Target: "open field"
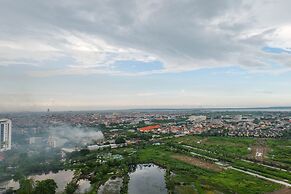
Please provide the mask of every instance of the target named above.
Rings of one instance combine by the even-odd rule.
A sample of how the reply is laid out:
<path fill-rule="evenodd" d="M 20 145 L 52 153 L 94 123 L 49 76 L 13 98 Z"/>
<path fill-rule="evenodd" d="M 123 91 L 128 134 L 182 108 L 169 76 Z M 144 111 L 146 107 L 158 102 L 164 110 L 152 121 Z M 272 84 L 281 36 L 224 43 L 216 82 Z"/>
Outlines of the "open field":
<path fill-rule="evenodd" d="M 267 155 L 268 157 L 268 159 L 266 160 L 276 162 L 281 164 L 289 166 L 290 170 L 291 168 L 291 140 L 289 139 L 268 139 L 267 141 L 267 145 L 269 150 Z"/>
<path fill-rule="evenodd" d="M 291 173 L 287 171 L 273 169 L 266 166 L 263 166 L 259 164 L 255 163 L 245 162 L 247 161 L 236 160 L 232 165 L 236 167 L 238 167 L 242 169 L 248 169 L 248 171 L 251 171 L 256 172 L 264 176 L 291 183 Z"/>
<path fill-rule="evenodd" d="M 183 184 L 190 185 L 194 184 L 197 185 L 201 192 L 198 193 L 205 193 L 211 191 L 220 191 L 224 193 L 246 193 L 250 194 L 255 193 L 262 193 L 271 192 L 282 188 L 280 185 L 267 181 L 258 178 L 239 172 L 229 169 L 219 172 L 207 169 L 202 166 L 194 165 L 189 162 L 191 160 L 184 161 L 184 159 L 190 157 L 186 155 L 185 156 L 181 155 L 177 158 L 172 156 L 176 155 L 175 151 L 166 149 L 165 147 L 156 147 L 149 147 L 142 149 L 138 151 L 138 159 L 142 162 L 152 162 L 157 164 L 172 171 L 176 175 L 171 178 L 173 183 L 178 186 L 182 182 Z M 181 157 L 184 158 L 181 162 Z M 188 187 L 183 189 L 189 189 Z M 192 162 L 196 161 L 194 159 Z"/>
<path fill-rule="evenodd" d="M 172 141 L 181 144 L 192 146 L 206 152 L 214 154 L 217 157 L 233 159 L 249 159 L 256 160 L 259 162 L 263 162 L 272 165 L 291 169 L 291 140 L 281 139 L 266 139 L 234 137 L 204 137 L 195 135 L 197 136 L 186 136 L 168 140 L 169 142 Z"/>
<path fill-rule="evenodd" d="M 203 137 L 189 136 L 179 138 L 171 139 L 171 142 L 166 141 L 158 145 L 151 145 L 147 144 L 139 145 L 133 145 L 128 147 L 113 149 L 93 151 L 84 151 L 73 157 L 75 161 L 70 165 L 75 169 L 81 169 L 83 177 L 90 176 L 94 172 L 91 178 L 95 187 L 99 186 L 103 181 L 108 179 L 109 173 L 119 176 L 124 176 L 128 171 L 128 164 L 155 163 L 163 168 L 167 171 L 165 178 L 168 189 L 178 194 L 189 193 L 227 193 L 250 194 L 271 193 L 275 191 L 285 192 L 281 183 L 275 182 L 278 180 L 286 182 L 291 179 L 289 171 L 271 168 L 266 165 L 259 164 L 250 160 L 242 159 L 237 154 L 231 155 L 226 155 L 222 148 L 224 143 L 228 150 L 235 150 L 246 149 L 250 146 L 254 145 L 256 146 L 260 145 L 255 139 L 243 138 L 230 138 L 229 142 L 227 137 Z M 101 162 L 97 167 L 95 162 L 100 159 L 109 161 L 106 164 Z M 280 149 L 282 145 L 275 141 L 276 145 L 276 150 Z M 120 160 L 112 159 L 118 155 L 122 156 Z M 268 141 L 264 141 L 264 146 L 269 146 Z M 225 157 L 229 159 L 228 161 L 220 160 Z M 218 142 L 219 146 L 215 147 L 214 142 Z M 239 142 L 237 147 L 235 143 L 236 139 Z M 248 157 L 251 151 L 244 156 Z M 191 144 L 196 146 L 187 146 Z M 217 158 L 219 160 L 212 160 Z M 220 161 L 215 163 L 213 161 Z"/>
<path fill-rule="evenodd" d="M 175 189 L 176 193 L 181 194 L 199 194 L 196 189 L 193 185 L 183 185 L 179 186 L 176 186 Z"/>
<path fill-rule="evenodd" d="M 252 152 L 249 148 L 257 141 L 253 138 L 249 138 L 227 137 L 207 137 L 197 136 L 185 136 L 183 137 L 177 138 L 174 140 L 175 142 L 188 145 L 193 146 L 211 151 L 221 155 L 224 155 L 232 157 L 239 157 L 246 156 Z"/>
<path fill-rule="evenodd" d="M 213 163 L 200 159 L 192 157 L 179 154 L 176 154 L 172 156 L 172 158 L 185 162 L 192 165 L 206 169 L 211 170 L 218 172 L 221 172 L 223 169 L 219 166 Z"/>

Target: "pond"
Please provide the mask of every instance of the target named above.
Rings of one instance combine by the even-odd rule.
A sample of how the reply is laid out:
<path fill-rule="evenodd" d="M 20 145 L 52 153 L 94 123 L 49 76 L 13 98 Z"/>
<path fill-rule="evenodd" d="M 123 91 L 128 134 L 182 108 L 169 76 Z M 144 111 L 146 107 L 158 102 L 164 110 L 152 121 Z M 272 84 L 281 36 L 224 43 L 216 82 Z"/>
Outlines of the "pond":
<path fill-rule="evenodd" d="M 130 179 L 128 185 L 128 194 L 146 194 L 150 193 L 159 194 L 167 194 L 165 179 L 164 177 L 166 172 L 163 168 L 153 164 L 139 164 L 134 166 L 129 174 Z M 74 175 L 74 171 L 69 170 L 67 171 L 63 170 L 56 173 L 49 172 L 48 174 L 34 175 L 28 177 L 36 180 L 54 179 L 58 186 L 57 193 L 63 192 L 66 186 L 72 179 Z M 119 194 L 123 181 L 123 179 L 119 177 L 109 179 L 106 183 L 105 183 L 98 188 L 98 194 Z M 15 190 L 19 188 L 19 183 L 15 181 L 11 180 L 4 182 L 0 183 L 0 193 L 7 189 L 12 188 Z M 91 185 L 89 181 L 84 179 L 78 181 L 79 187 L 77 191 L 79 193 L 85 193 L 91 189 Z"/>
<path fill-rule="evenodd" d="M 130 181 L 129 179 L 128 190 L 128 194 L 167 194 L 167 190 L 165 180 L 165 176 L 166 170 L 156 165 L 152 164 L 140 164 L 136 165 L 133 171 L 134 172 L 129 173 Z"/>
<path fill-rule="evenodd" d="M 71 181 L 74 175 L 74 172 L 70 170 L 64 171 L 66 170 L 63 170 L 56 173 L 51 172 L 47 174 L 44 173 L 40 175 L 33 175 L 28 177 L 31 178 L 35 180 L 35 181 L 39 180 L 39 181 L 48 179 L 52 179 L 56 182 L 58 187 L 57 189 L 57 193 L 64 191 L 65 188 L 68 182 L 69 183 Z M 19 183 L 13 180 L 9 180 L 11 181 L 8 181 L 0 183 L 0 193 L 10 188 L 12 188 L 15 190 L 19 188 Z"/>
<path fill-rule="evenodd" d="M 100 186 L 98 190 L 98 194 L 119 194 L 120 192 L 121 187 L 123 182 L 123 179 L 119 177 L 115 177 L 117 178 L 112 178 L 107 181 L 107 182 Z"/>
<path fill-rule="evenodd" d="M 76 193 L 82 193 L 80 194 L 88 192 L 91 190 L 91 184 L 89 180 L 84 179 L 80 179 L 78 182 L 78 186 L 79 185 L 77 190 Z"/>

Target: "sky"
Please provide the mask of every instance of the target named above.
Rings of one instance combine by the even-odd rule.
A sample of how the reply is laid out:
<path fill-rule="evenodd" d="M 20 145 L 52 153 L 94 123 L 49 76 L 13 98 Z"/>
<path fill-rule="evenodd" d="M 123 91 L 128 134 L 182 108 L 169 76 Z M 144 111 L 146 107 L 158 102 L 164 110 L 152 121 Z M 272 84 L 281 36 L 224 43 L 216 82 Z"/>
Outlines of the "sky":
<path fill-rule="evenodd" d="M 291 1 L 285 0 L 151 0 L 144 1 L 136 0 L 81 0 L 52 0 L 48 1 L 30 0 L 0 0 L 0 112 L 11 111 L 44 111 L 48 109 L 59 111 L 64 110 L 88 110 L 142 108 L 196 108 L 219 107 L 252 107 L 291 106 Z"/>

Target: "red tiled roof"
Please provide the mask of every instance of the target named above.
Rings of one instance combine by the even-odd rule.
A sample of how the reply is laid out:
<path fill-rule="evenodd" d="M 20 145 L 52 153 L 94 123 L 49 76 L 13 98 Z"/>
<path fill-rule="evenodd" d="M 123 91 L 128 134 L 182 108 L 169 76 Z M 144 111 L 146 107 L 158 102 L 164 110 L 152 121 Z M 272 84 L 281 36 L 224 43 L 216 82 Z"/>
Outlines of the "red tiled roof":
<path fill-rule="evenodd" d="M 145 127 L 139 129 L 139 131 L 144 132 L 148 132 L 154 130 L 152 129 L 156 129 L 160 128 L 160 125 L 154 125 Z"/>

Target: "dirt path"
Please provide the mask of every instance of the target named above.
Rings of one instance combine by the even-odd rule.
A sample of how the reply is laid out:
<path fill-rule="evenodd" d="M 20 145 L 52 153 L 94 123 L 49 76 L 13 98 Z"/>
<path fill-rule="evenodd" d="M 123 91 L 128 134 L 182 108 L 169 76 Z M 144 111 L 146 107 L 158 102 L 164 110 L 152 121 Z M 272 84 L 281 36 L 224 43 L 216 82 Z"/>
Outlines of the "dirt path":
<path fill-rule="evenodd" d="M 218 172 L 223 171 L 223 169 L 217 165 L 207 161 L 200 159 L 188 156 L 177 154 L 175 155 L 173 155 L 172 158 L 182 161 L 195 166 L 206 169 Z"/>
<path fill-rule="evenodd" d="M 290 194 L 291 192 L 291 188 L 285 188 L 283 189 L 269 193 L 267 194 Z"/>

